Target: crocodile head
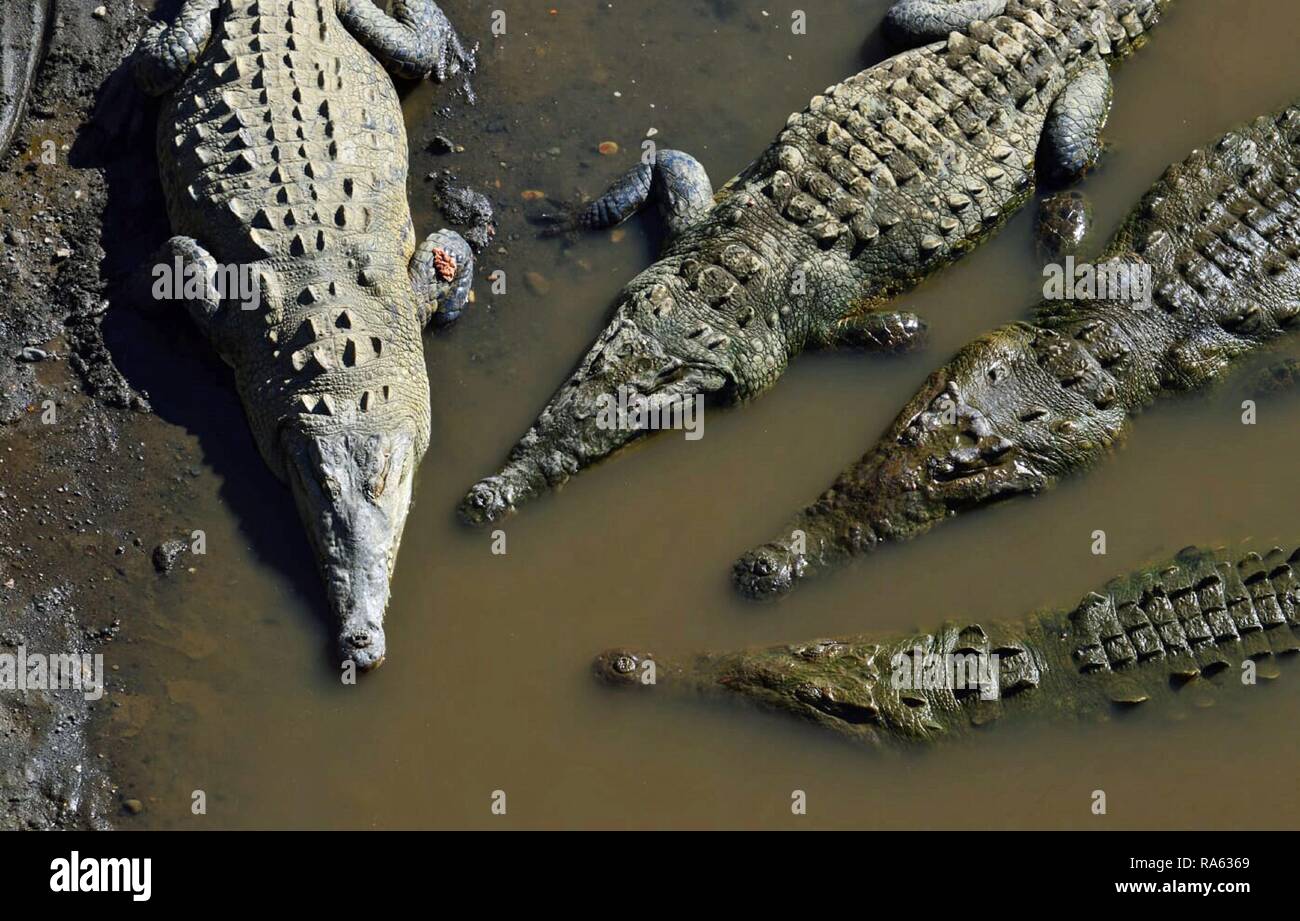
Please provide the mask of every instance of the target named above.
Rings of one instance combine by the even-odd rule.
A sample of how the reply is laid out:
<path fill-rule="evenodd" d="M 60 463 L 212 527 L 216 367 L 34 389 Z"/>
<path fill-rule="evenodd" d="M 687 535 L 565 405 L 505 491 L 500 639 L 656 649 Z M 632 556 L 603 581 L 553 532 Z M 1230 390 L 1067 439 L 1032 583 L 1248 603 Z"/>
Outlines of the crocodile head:
<path fill-rule="evenodd" d="M 381 665 L 386 651 L 383 620 L 389 597 L 389 583 L 410 503 L 414 470 L 418 460 L 417 435 L 413 426 L 380 433 L 335 432 L 319 433 L 292 427 L 284 430 L 282 441 L 288 480 L 322 571 L 329 603 L 338 627 L 339 653 L 343 661 L 351 661 L 363 672 Z"/>
<path fill-rule="evenodd" d="M 459 507 L 460 517 L 469 524 L 484 524 L 498 520 L 530 498 L 563 484 L 573 475 L 657 427 L 672 427 L 698 431 L 699 415 L 704 397 L 734 386 L 734 378 L 722 359 L 703 349 L 673 348 L 620 313 L 585 357 L 575 374 L 554 396 L 527 433 L 512 450 L 503 469 L 473 486 Z"/>
<path fill-rule="evenodd" d="M 733 580 L 741 593 L 757 600 L 774 599 L 791 591 L 798 583 L 849 558 L 875 550 L 881 543 L 909 540 L 964 509 L 1043 489 L 1051 473 L 1042 467 L 1046 446 L 1066 441 L 1100 443 L 1105 433 L 1083 426 L 1051 427 L 1067 407 L 1037 408 L 1036 394 L 1051 395 L 1031 347 L 1032 330 L 1020 324 L 994 331 L 967 346 L 945 368 L 931 376 L 875 447 L 839 476 L 831 488 L 798 516 L 784 535 L 742 556 L 733 567 Z M 1017 415 L 1017 406 L 1035 408 Z"/>

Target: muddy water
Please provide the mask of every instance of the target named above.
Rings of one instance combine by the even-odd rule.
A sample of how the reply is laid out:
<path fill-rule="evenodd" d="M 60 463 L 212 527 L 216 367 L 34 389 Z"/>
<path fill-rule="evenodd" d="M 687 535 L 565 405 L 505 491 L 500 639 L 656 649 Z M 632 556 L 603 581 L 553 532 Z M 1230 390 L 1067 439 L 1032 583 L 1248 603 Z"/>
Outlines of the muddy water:
<path fill-rule="evenodd" d="M 1023 315 L 1040 285 L 1027 211 L 990 246 L 904 300 L 933 324 L 930 350 L 904 359 L 807 355 L 754 406 L 708 415 L 702 441 L 661 435 L 506 522 L 507 554 L 492 555 L 490 534 L 459 527 L 451 512 L 466 487 L 497 464 L 605 320 L 616 290 L 652 256 L 657 241 L 647 222 L 583 239 L 570 249 L 536 240 L 522 218 L 522 191 L 593 192 L 633 161 L 643 136 L 696 153 L 719 183 L 740 170 L 809 96 L 885 53 L 876 29 L 886 3 L 803 0 L 809 34 L 791 36 L 788 7 L 718 0 L 655 5 L 587 2 L 509 8 L 506 37 L 484 41 L 475 111 L 439 119 L 446 90 L 422 86 L 405 100 L 414 149 L 433 133 L 449 133 L 467 152 L 413 157 L 412 198 L 422 234 L 434 226 L 427 171 L 448 168 L 502 203 L 501 233 L 482 270 L 504 269 L 508 293 L 494 296 L 480 280 L 476 303 L 457 328 L 428 342 L 435 428 L 394 582 L 387 665 L 350 688 L 335 673 L 309 561 L 290 503 L 267 476 L 244 432 L 203 446 L 213 463 L 190 482 L 179 526 L 205 528 L 210 553 L 193 567 L 130 598 L 136 641 L 113 652 L 125 676 L 144 692 L 119 701 L 113 726 L 128 791 L 146 801 L 145 821 L 160 827 L 1294 827 L 1300 819 L 1295 777 L 1300 674 L 1290 662 L 1280 682 L 1230 695 L 1212 710 L 1155 710 L 1103 725 L 1000 727 L 975 743 L 926 755 L 877 757 L 826 740 L 808 728 L 744 710 L 632 698 L 597 688 L 586 673 L 591 654 L 614 643 L 639 643 L 666 654 L 934 624 L 947 617 L 1017 617 L 1039 605 L 1067 605 L 1110 576 L 1197 543 L 1300 539 L 1289 482 L 1300 442 L 1300 399 L 1262 404 L 1258 426 L 1240 424 L 1240 390 L 1158 405 L 1109 464 L 1045 497 L 973 516 L 802 589 L 778 607 L 754 607 L 733 596 L 727 573 L 735 555 L 766 539 L 871 443 L 930 370 L 975 333 Z M 1103 240 L 1164 167 L 1239 122 L 1300 97 L 1291 0 L 1182 0 L 1145 50 L 1119 71 L 1107 164 L 1086 182 Z M 449 14 L 486 39 L 490 4 L 447 2 Z M 809 815 L 791 816 L 791 790 L 807 791 Z M 1106 790 L 1110 814 L 1091 815 L 1090 793 Z M 1089 553 L 1093 530 L 1108 532 L 1108 555 Z M 193 790 L 207 793 L 207 816 L 190 814 Z M 508 814 L 490 814 L 495 790 L 506 791 Z M 528 271 L 544 277 L 545 296 L 523 283 Z M 617 140 L 621 154 L 598 156 L 600 141 Z"/>

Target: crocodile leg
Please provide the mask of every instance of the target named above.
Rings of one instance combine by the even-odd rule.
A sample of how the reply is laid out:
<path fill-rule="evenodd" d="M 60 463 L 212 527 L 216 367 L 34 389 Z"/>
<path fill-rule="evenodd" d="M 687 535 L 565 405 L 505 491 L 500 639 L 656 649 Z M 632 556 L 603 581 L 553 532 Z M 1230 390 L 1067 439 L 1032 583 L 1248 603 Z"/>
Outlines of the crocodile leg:
<path fill-rule="evenodd" d="M 159 301 L 180 301 L 198 329 L 220 354 L 220 339 L 221 298 L 209 280 L 214 278 L 217 271 L 217 264 L 213 256 L 191 237 L 174 236 L 161 246 L 152 263 L 156 267 L 152 297 Z M 162 272 L 170 276 L 172 283 L 170 294 L 162 284 Z"/>
<path fill-rule="evenodd" d="M 439 327 L 446 326 L 458 319 L 468 301 L 473 278 L 473 253 L 468 243 L 454 231 L 443 229 L 428 236 L 418 249 L 410 264 L 410 279 L 416 294 L 418 320 L 422 328 L 432 321 Z"/>
<path fill-rule="evenodd" d="M 1112 101 L 1112 84 L 1108 66 L 1103 60 L 1092 64 L 1064 88 L 1052 105 L 1042 138 L 1043 172 L 1049 179 L 1059 182 L 1072 180 L 1096 165 L 1102 153 L 1101 133 L 1108 119 Z"/>
<path fill-rule="evenodd" d="M 439 82 L 462 70 L 471 71 L 474 66 L 473 52 L 464 47 L 459 36 L 434 0 L 388 0 L 386 13 L 380 10 L 369 0 L 337 0 L 337 14 L 348 30 L 395 76 L 406 79 L 421 80 L 433 75 Z"/>
<path fill-rule="evenodd" d="M 916 47 L 946 38 L 951 32 L 964 30 L 974 21 L 987 20 L 1003 14 L 1008 0 L 901 0 L 888 11 L 884 20 L 884 30 L 889 39 L 900 47 Z"/>
<path fill-rule="evenodd" d="M 677 150 L 661 150 L 656 155 L 654 164 L 639 163 L 612 184 L 604 194 L 583 208 L 555 216 L 544 216 L 542 220 L 553 225 L 547 233 L 559 233 L 575 229 L 602 230 L 623 222 L 654 201 L 671 240 L 707 215 L 713 206 L 713 187 L 705 169 L 694 157 Z"/>
<path fill-rule="evenodd" d="M 220 0 L 186 0 L 173 23 L 157 22 L 142 37 L 134 52 L 131 66 L 137 83 L 142 91 L 153 96 L 160 96 L 176 88 L 202 54 L 212 36 L 214 15 L 220 7 Z"/>
<path fill-rule="evenodd" d="M 818 344 L 825 348 L 848 348 L 868 351 L 901 352 L 911 351 L 923 344 L 926 328 L 922 319 L 913 313 L 876 310 L 861 315 L 842 320 L 831 329 Z"/>

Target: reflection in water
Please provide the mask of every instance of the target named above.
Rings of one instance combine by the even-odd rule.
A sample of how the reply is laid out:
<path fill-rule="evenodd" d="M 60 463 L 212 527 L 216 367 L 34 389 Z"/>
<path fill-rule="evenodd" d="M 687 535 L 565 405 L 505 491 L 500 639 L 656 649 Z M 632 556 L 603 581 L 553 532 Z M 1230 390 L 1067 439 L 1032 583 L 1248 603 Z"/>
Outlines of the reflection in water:
<path fill-rule="evenodd" d="M 1300 679 L 1287 667 L 1282 681 L 1229 696 L 1214 711 L 1142 712 L 1107 725 L 1008 728 L 940 756 L 873 756 L 825 740 L 810 729 L 740 709 L 670 705 L 604 692 L 587 675 L 592 653 L 622 642 L 648 646 L 667 654 L 935 624 L 949 616 L 1017 618 L 1038 605 L 1068 606 L 1096 583 L 1190 544 L 1298 539 L 1291 503 L 1277 500 L 1299 441 L 1296 402 L 1261 403 L 1258 425 L 1242 427 L 1238 391 L 1158 404 L 1109 464 L 1047 496 L 979 514 L 813 584 L 779 606 L 753 607 L 731 593 L 728 566 L 871 444 L 930 370 L 976 333 L 1021 316 L 1042 294 L 1028 211 L 988 247 L 901 302 L 931 321 L 931 347 L 903 359 L 817 354 L 801 357 L 779 386 L 749 408 L 709 416 L 703 440 L 661 435 L 505 522 L 506 554 L 492 554 L 492 534 L 459 527 L 452 512 L 465 488 L 497 464 L 605 321 L 615 292 L 653 256 L 659 242 L 647 222 L 563 245 L 534 239 L 523 192 L 595 193 L 631 163 L 646 135 L 699 156 L 719 182 L 741 169 L 811 95 L 885 53 L 875 29 L 886 3 L 807 2 L 808 35 L 791 36 L 787 12 L 737 2 L 513 11 L 504 38 L 489 39 L 486 21 L 463 24 L 485 40 L 472 111 L 435 86 L 415 87 L 405 102 L 413 150 L 411 198 L 420 234 L 436 227 L 427 173 L 444 170 L 489 193 L 500 206 L 500 235 L 481 261 L 477 298 L 458 326 L 427 341 L 435 426 L 394 581 L 387 665 L 352 688 L 338 682 L 315 598 L 264 559 L 225 498 L 241 475 L 230 462 L 193 481 L 189 514 L 206 525 L 212 562 L 132 599 L 147 627 L 113 653 L 138 695 L 119 698 L 109 732 L 120 745 L 123 785 L 147 803 L 146 819 L 159 826 L 740 827 L 1293 826 L 1300 811 L 1293 794 Z M 1149 48 L 1118 72 L 1106 165 L 1087 180 L 1102 241 L 1165 166 L 1239 122 L 1300 97 L 1290 34 L 1269 19 L 1289 12 L 1288 0 L 1247 0 L 1232 4 L 1176 4 Z M 448 134 L 466 152 L 437 155 L 423 151 L 432 134 Z M 790 790 L 808 791 L 808 816 L 790 815 Z M 1089 794 L 1106 789 L 1110 816 L 1091 815 Z M 190 815 L 191 791 L 207 793 L 208 816 Z M 1106 530 L 1109 555 L 1090 554 L 1091 533 Z M 507 791 L 507 816 L 490 814 L 492 791 Z M 485 277 L 503 269 L 507 293 L 494 295 Z M 282 542 L 301 541 L 296 519 L 285 517 Z"/>

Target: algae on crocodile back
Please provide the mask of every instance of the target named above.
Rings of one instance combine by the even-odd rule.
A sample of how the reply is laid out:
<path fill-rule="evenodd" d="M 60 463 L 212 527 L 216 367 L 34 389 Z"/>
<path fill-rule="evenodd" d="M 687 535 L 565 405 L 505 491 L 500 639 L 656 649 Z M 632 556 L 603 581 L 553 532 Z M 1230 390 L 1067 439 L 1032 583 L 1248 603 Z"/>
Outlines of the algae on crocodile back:
<path fill-rule="evenodd" d="M 1096 265 L 1108 278 L 1141 282 L 1127 292 L 1099 291 L 1043 301 L 1029 320 L 991 331 L 968 345 L 928 379 L 876 444 L 774 540 L 744 555 L 734 566 L 735 584 L 747 595 L 764 599 L 783 595 L 801 581 L 887 543 L 915 538 L 948 518 L 1015 496 L 1033 495 L 1104 459 L 1138 412 L 1164 394 L 1190 391 L 1213 383 L 1240 358 L 1297 327 L 1300 314 L 1300 109 L 1294 106 L 1235 131 L 1169 169 L 1137 206 Z"/>
<path fill-rule="evenodd" d="M 494 521 L 647 433 L 646 427 L 602 425 L 600 403 L 642 400 L 660 407 L 703 398 L 708 408 L 755 398 L 779 379 L 792 359 L 807 348 L 899 348 L 914 344 L 922 327 L 915 317 L 881 310 L 886 303 L 987 240 L 1030 196 L 1038 168 L 1074 175 L 1095 163 L 1110 103 L 1109 62 L 1141 45 L 1166 4 L 1160 0 L 1013 0 L 954 4 L 938 21 L 930 17 L 940 5 L 906 0 L 894 22 L 917 45 L 814 96 L 806 110 L 793 114 L 772 145 L 715 195 L 700 163 L 678 151 L 659 151 L 654 163 L 639 165 L 572 222 L 581 226 L 608 226 L 653 201 L 668 221 L 669 241 L 660 259 L 624 287 L 611 321 L 511 452 L 501 470 L 472 487 L 459 507 L 461 518 L 476 525 Z M 934 20 L 953 25 L 942 41 L 923 44 Z"/>
<path fill-rule="evenodd" d="M 364 670 L 382 663 L 386 652 L 383 624 L 392 572 L 411 499 L 414 472 L 430 442 L 430 397 L 421 337 L 423 324 L 438 310 L 458 311 L 466 299 L 473 264 L 469 247 L 454 233 L 439 230 L 417 246 L 406 195 L 408 143 L 397 92 L 385 68 L 403 78 L 444 77 L 473 61 L 433 0 L 407 0 L 384 13 L 367 0 L 309 3 L 293 0 L 186 0 L 171 23 L 158 22 L 143 36 L 132 61 L 138 84 L 162 99 L 157 138 L 162 185 L 174 234 L 158 259 L 159 266 L 214 280 L 232 265 L 257 283 L 238 295 L 209 285 L 183 301 L 191 317 L 232 369 L 248 420 L 265 463 L 291 488 L 321 569 L 337 628 L 340 657 Z"/>
<path fill-rule="evenodd" d="M 1272 658 L 1300 651 L 1300 549 L 1273 548 L 1267 554 L 1214 552 L 1187 548 L 1171 561 L 1118 578 L 1071 609 L 1033 613 L 1021 621 L 981 623 L 947 622 L 932 633 L 896 636 L 864 635 L 729 653 L 707 654 L 680 662 L 629 649 L 613 649 L 597 657 L 593 666 L 597 677 L 613 686 L 736 697 L 807 720 L 850 739 L 876 747 L 921 745 L 959 737 L 996 722 L 1021 717 L 1089 719 L 1145 704 L 1218 694 L 1231 686 L 1278 675 Z"/>

